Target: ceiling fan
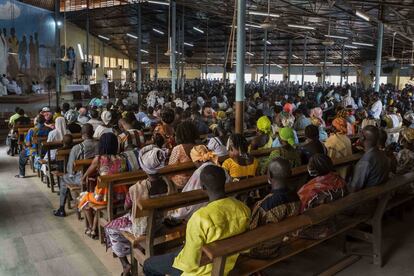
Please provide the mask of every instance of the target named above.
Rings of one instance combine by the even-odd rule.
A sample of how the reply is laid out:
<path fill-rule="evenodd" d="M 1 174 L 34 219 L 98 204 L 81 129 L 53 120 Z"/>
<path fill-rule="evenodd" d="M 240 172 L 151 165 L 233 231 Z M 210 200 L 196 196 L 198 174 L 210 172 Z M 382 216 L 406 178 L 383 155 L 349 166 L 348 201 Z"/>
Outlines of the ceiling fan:
<path fill-rule="evenodd" d="M 327 47 L 333 46 L 336 43 L 333 40 L 328 37 L 328 38 L 323 41 L 322 40 L 322 45 L 323 45 Z M 331 23 L 330 18 L 329 16 L 328 23 L 328 36 L 330 36 Z"/>

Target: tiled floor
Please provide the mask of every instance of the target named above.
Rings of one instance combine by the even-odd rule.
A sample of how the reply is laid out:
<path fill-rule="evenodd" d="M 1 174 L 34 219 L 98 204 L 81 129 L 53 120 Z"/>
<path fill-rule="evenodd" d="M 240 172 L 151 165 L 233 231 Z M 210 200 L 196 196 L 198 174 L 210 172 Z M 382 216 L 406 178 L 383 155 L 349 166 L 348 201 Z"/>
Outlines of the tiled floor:
<path fill-rule="evenodd" d="M 83 222 L 78 221 L 72 210 L 69 216 L 63 219 L 53 217 L 52 210 L 58 206 L 58 196 L 50 192 L 46 185 L 41 183 L 37 176 L 24 179 L 17 179 L 13 177 L 17 172 L 17 157 L 12 158 L 7 156 L 4 147 L 0 149 L 0 276 L 19 275 L 29 276 L 34 275 L 47 276 L 51 275 L 64 276 L 120 275 L 121 267 L 117 259 L 113 258 L 111 252 L 106 252 L 104 247 L 97 241 L 92 240 L 83 234 Z M 385 266 L 382 268 L 372 265 L 370 258 L 363 258 L 339 274 L 343 276 L 354 276 L 358 275 L 371 276 L 393 275 L 404 276 L 414 275 L 414 215 L 414 210 L 401 220 L 389 218 L 384 221 L 384 242 Z M 331 241 L 268 269 L 263 275 L 314 275 L 343 257 L 336 242 Z"/>
<path fill-rule="evenodd" d="M 37 177 L 29 177 L 25 179 L 18 179 L 13 177 L 17 172 L 17 157 L 11 158 L 6 155 L 4 148 L 0 148 L 0 276 L 21 275 L 27 276 L 34 275 L 46 276 L 51 275 L 65 276 L 84 275 L 98 275 L 102 276 L 109 275 L 120 275 L 121 267 L 111 253 L 105 251 L 105 247 L 98 242 L 83 235 L 83 222 L 78 221 L 73 213 L 65 219 L 53 217 L 52 211 L 58 204 L 58 194 L 52 194 L 47 188 Z M 27 175 L 33 174 L 29 170 Z"/>

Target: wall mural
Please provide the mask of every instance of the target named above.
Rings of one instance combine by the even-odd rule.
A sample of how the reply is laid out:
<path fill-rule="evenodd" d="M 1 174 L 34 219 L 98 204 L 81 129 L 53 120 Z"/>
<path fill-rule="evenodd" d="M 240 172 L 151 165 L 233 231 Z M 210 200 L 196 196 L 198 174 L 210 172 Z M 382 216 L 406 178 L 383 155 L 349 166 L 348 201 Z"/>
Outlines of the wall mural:
<path fill-rule="evenodd" d="M 37 82 L 44 84 L 45 79 L 54 77 L 54 57 L 55 25 L 52 13 L 17 1 L 0 0 L 0 75 L 4 74 L 10 79 L 15 79 L 24 92 L 30 92 L 32 83 Z"/>

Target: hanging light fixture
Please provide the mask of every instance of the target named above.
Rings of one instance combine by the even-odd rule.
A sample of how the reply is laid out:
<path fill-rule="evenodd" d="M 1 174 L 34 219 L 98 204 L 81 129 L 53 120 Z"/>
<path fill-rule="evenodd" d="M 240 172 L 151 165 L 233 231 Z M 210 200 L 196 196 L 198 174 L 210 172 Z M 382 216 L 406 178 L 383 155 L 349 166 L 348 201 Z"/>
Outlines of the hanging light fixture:
<path fill-rule="evenodd" d="M 396 58 L 394 56 L 394 47 L 396 32 L 393 33 L 392 49 L 391 57 L 388 58 L 389 61 L 392 62 L 396 61 Z"/>
<path fill-rule="evenodd" d="M 268 5 L 267 16 L 263 22 L 264 23 L 260 24 L 260 27 L 265 30 L 269 30 L 273 28 L 273 26 L 270 19 L 270 0 L 268 0 Z"/>
<path fill-rule="evenodd" d="M 322 45 L 327 46 L 325 47 L 330 47 L 334 45 L 335 42 L 331 39 L 330 40 L 330 35 L 331 23 L 330 18 L 329 16 L 328 23 L 328 35 L 326 36 L 327 38 L 326 40 L 322 41 Z"/>
<path fill-rule="evenodd" d="M 64 56 L 61 60 L 64 62 L 70 61 L 69 60 L 69 58 L 67 56 L 67 39 L 66 24 L 67 26 L 66 17 L 66 1 L 64 4 L 64 23 L 63 21 L 64 27 Z"/>

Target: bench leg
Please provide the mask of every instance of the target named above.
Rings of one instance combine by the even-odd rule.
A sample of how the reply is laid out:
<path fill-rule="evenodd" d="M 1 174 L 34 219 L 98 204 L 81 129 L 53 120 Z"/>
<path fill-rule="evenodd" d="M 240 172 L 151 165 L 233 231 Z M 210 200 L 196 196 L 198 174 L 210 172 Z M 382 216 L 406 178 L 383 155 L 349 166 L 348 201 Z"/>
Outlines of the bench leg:
<path fill-rule="evenodd" d="M 66 196 L 67 206 L 68 209 L 72 209 L 71 203 L 72 197 L 70 190 L 68 188 Z"/>
<path fill-rule="evenodd" d="M 373 263 L 378 266 L 382 267 L 383 263 L 382 262 L 382 220 L 387 204 L 391 196 L 389 193 L 388 194 L 381 198 L 380 199 L 376 208 L 375 213 L 372 219 L 373 241 Z"/>
<path fill-rule="evenodd" d="M 134 247 L 133 249 L 132 244 L 130 244 L 131 252 L 131 272 L 132 276 L 137 276 L 138 274 L 138 262 L 134 255 Z"/>
<path fill-rule="evenodd" d="M 213 266 L 211 274 L 213 276 L 220 276 L 224 275 L 224 269 L 226 261 L 226 257 L 218 257 L 213 259 L 213 263 L 212 264 Z"/>

